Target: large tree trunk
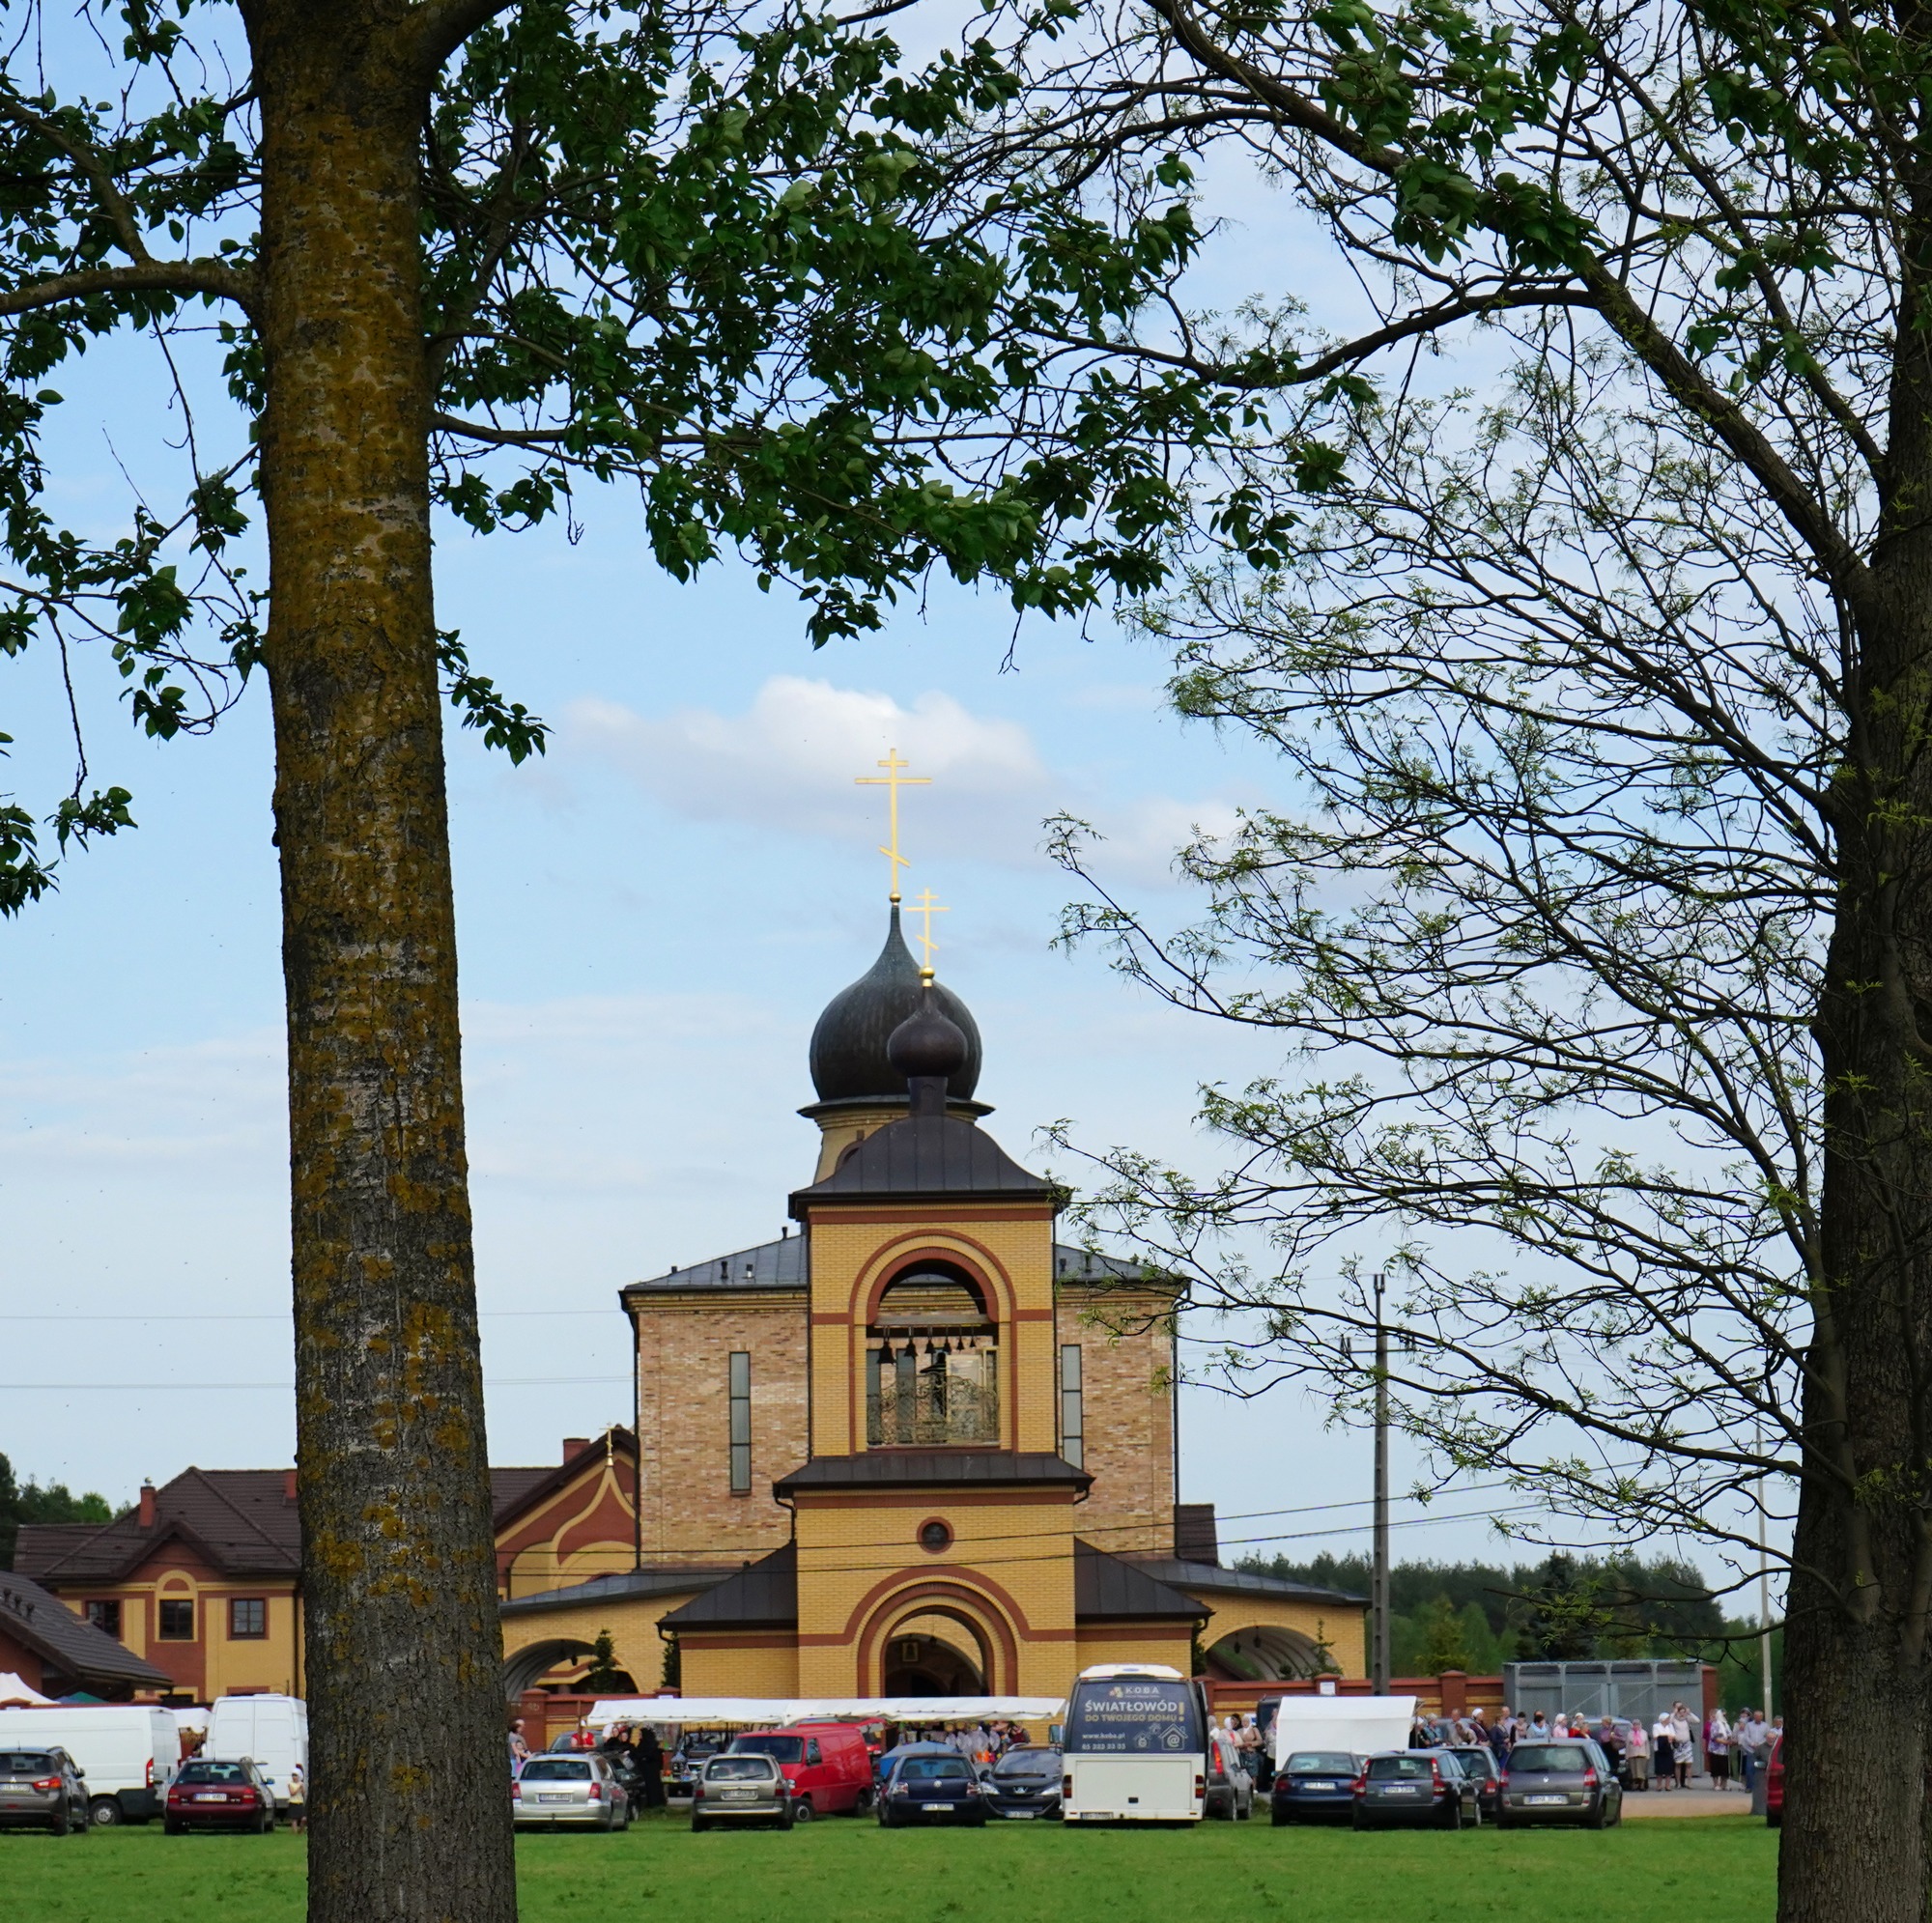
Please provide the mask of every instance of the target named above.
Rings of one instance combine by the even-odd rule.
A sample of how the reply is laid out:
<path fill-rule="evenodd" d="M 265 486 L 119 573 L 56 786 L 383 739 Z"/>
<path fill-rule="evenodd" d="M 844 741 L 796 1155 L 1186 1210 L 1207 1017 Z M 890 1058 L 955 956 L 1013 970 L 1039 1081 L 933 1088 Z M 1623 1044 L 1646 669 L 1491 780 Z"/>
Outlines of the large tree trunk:
<path fill-rule="evenodd" d="M 1786 1796 L 1779 1886 L 1780 1923 L 1925 1923 L 1932 1885 L 1926 1824 L 1932 1679 L 1926 1637 L 1932 1557 L 1926 1526 L 1932 1481 L 1932 774 L 1923 738 L 1932 684 L 1932 545 L 1923 529 L 1924 477 L 1932 473 L 1932 372 L 1907 298 L 1893 399 L 1887 527 L 1872 563 L 1877 592 L 1860 626 L 1858 666 L 1848 678 L 1849 748 L 1836 785 L 1839 891 L 1817 1032 L 1825 1077 L 1825 1149 L 1821 1214 L 1823 1265 L 1803 1400 L 1805 1472 L 1801 1482 L 1786 1625 Z"/>
<path fill-rule="evenodd" d="M 255 0 L 246 9 L 263 113 L 263 334 L 268 381 L 262 461 L 271 563 L 267 665 L 272 691 L 289 1042 L 298 1462 L 312 1758 L 309 1916 L 319 1923 L 505 1923 L 516 1914 L 497 1606 L 461 1091 L 456 959 L 431 578 L 427 445 L 429 403 L 419 292 L 418 156 L 425 99 L 388 36 L 403 7 Z"/>

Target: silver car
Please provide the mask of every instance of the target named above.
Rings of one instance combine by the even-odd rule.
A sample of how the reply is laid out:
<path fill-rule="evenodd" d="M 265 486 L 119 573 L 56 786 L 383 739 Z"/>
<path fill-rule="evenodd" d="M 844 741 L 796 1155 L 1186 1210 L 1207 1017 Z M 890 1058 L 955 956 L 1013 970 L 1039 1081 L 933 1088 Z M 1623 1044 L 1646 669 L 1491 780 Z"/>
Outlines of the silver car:
<path fill-rule="evenodd" d="M 768 1755 L 747 1753 L 716 1756 L 705 1762 L 695 1776 L 691 1826 L 694 1832 L 705 1830 L 717 1823 L 763 1823 L 790 1830 L 796 1811 L 786 1779 L 777 1762 Z"/>
<path fill-rule="evenodd" d="M 64 1749 L 52 1747 L 43 1749 L 0 1748 L 0 1826 L 47 1826 L 55 1835 L 87 1834 L 90 1826 L 87 1793 L 76 1767 Z"/>
<path fill-rule="evenodd" d="M 633 1816 L 628 1794 L 602 1754 L 583 1753 L 572 1755 L 541 1754 L 526 1761 L 511 1786 L 514 1821 L 518 1826 L 589 1825 L 608 1831 L 628 1827 Z"/>

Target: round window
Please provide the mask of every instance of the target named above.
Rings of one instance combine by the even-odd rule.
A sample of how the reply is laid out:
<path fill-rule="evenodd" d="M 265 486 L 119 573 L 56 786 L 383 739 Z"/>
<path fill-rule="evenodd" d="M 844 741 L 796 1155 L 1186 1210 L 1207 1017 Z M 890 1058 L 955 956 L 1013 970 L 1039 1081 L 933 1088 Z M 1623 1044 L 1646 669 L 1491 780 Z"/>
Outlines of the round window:
<path fill-rule="evenodd" d="M 953 1540 L 952 1531 L 945 1521 L 938 1519 L 927 1520 L 921 1526 L 918 1539 L 921 1546 L 929 1552 L 938 1553 L 949 1547 Z"/>

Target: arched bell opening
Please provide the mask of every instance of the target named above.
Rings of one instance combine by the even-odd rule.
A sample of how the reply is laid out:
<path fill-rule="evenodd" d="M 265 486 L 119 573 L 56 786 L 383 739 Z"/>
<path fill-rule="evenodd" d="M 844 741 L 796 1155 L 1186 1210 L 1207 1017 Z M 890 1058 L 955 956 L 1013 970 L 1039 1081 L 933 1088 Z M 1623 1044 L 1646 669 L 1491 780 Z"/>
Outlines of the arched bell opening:
<path fill-rule="evenodd" d="M 978 1281 L 954 1263 L 927 1259 L 912 1262 L 884 1289 L 866 1338 L 866 1397 L 868 1447 L 926 1447 L 999 1443 L 999 1327 Z"/>
<path fill-rule="evenodd" d="M 1207 1673 L 1211 1679 L 1225 1681 L 1308 1681 L 1334 1668 L 1312 1639 L 1299 1631 L 1276 1626 L 1251 1626 L 1227 1633 L 1206 1651 Z"/>

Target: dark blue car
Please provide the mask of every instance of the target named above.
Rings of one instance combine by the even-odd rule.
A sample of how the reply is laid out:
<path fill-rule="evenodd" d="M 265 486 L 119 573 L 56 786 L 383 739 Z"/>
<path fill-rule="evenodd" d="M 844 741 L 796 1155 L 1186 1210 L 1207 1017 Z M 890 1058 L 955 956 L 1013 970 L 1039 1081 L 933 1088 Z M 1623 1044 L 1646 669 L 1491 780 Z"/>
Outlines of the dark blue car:
<path fill-rule="evenodd" d="M 1276 1773 L 1271 1791 L 1270 1813 L 1273 1825 L 1312 1822 L 1348 1823 L 1353 1815 L 1352 1786 L 1362 1761 L 1349 1752 L 1299 1751 L 1291 1753 Z"/>
<path fill-rule="evenodd" d="M 952 1824 L 982 1827 L 986 1821 L 985 1799 L 979 1777 L 967 1758 L 954 1754 L 908 1754 L 898 1759 L 888 1775 L 878 1804 L 878 1824 L 888 1827 L 928 1824 Z"/>

